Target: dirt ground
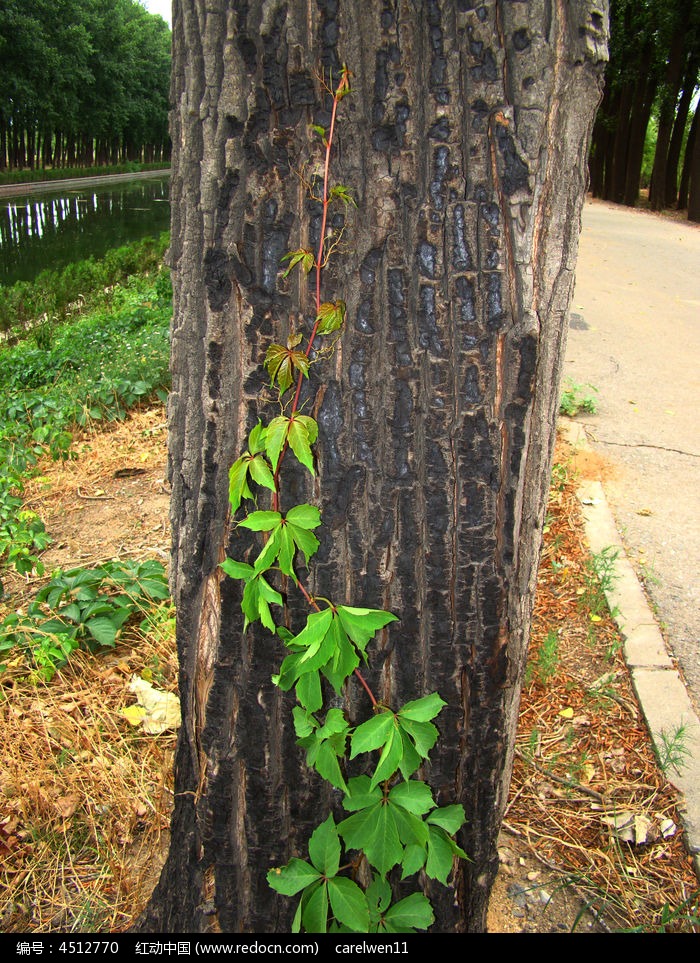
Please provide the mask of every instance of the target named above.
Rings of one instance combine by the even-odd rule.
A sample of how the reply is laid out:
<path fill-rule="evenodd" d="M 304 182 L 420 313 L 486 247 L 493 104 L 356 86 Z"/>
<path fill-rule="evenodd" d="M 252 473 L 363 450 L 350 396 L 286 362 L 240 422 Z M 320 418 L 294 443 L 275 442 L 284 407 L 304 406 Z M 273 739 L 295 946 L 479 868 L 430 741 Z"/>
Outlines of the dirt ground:
<path fill-rule="evenodd" d="M 657 820 L 674 813 L 674 795 L 657 770 L 628 685 L 624 688 L 624 665 L 584 644 L 591 625 L 574 626 L 581 591 L 570 574 L 584 566 L 571 484 L 554 492 L 535 620 L 534 639 L 553 623 L 569 646 L 561 649 L 555 675 L 545 686 L 532 681 L 524 692 L 514 780 L 499 847 L 501 866 L 489 909 L 488 930 L 497 933 L 604 932 L 635 924 L 634 910 L 644 901 L 678 903 L 697 886 L 678 834 L 668 839 L 652 834 L 648 845 L 622 854 L 623 869 L 612 868 L 611 846 L 597 811 L 614 797 L 616 807 L 642 808 Z M 160 406 L 136 413 L 127 421 L 81 439 L 76 461 L 45 467 L 45 474 L 33 480 L 26 493 L 29 506 L 40 513 L 55 541 L 42 558 L 47 569 L 86 566 L 114 558 L 158 558 L 167 563 L 169 548 L 168 514 L 169 496 L 165 474 L 166 430 L 164 410 Z M 586 696 L 606 673 L 614 676 L 617 689 L 611 696 L 612 716 L 597 716 Z M 589 762 L 577 770 L 556 769 L 564 755 L 563 734 L 586 744 Z M 597 454 L 574 465 L 573 455 L 559 452 L 570 476 L 574 472 L 598 476 L 609 468 Z M 643 880 L 644 895 L 627 897 L 628 911 L 605 911 L 616 891 L 633 880 Z M 528 754 L 534 730 L 542 743 L 535 754 Z M 563 750 L 547 754 L 550 739 Z M 615 649 L 607 635 L 602 637 L 609 650 Z"/>

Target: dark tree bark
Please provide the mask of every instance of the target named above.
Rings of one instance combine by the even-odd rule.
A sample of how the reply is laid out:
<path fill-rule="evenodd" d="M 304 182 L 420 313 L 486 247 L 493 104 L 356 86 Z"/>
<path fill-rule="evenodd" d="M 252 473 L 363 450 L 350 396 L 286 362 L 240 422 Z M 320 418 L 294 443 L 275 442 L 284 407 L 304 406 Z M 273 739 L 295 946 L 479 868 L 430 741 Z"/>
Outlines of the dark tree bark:
<path fill-rule="evenodd" d="M 676 204 L 678 197 L 679 178 L 678 178 L 682 144 L 691 103 L 695 92 L 700 64 L 700 59 L 696 56 L 690 56 L 677 107 L 676 114 L 668 151 L 666 171 L 665 206 L 670 208 Z"/>
<path fill-rule="evenodd" d="M 288 250 L 318 239 L 319 215 L 297 175 L 314 155 L 309 123 L 328 124 L 317 72 L 352 68 L 354 94 L 344 102 L 333 172 L 356 193 L 358 212 L 350 218 L 342 257 L 325 281 L 327 293 L 348 301 L 346 328 L 334 359 L 312 368 L 306 408 L 320 422 L 318 485 L 299 494 L 320 504 L 326 536 L 310 576 L 314 593 L 392 610 L 402 619 L 371 654 L 368 676 L 375 692 L 392 705 L 437 689 L 448 704 L 438 719 L 441 736 L 425 773 L 440 804 L 463 802 L 469 822 L 459 841 L 473 860 L 457 865 L 450 887 L 429 886 L 439 931 L 481 931 L 497 863 L 497 836 L 507 795 L 545 506 L 590 135 L 607 51 L 607 7 L 598 0 L 485 1 L 297 0 L 174 0 L 172 235 L 174 305 L 169 465 L 172 482 L 173 570 L 183 720 L 176 763 L 176 801 L 169 858 L 139 929 L 143 931 L 289 931 L 294 901 L 276 896 L 264 881 L 267 870 L 305 852 L 309 833 L 338 801 L 305 766 L 291 727 L 292 698 L 270 685 L 284 651 L 267 633 L 243 629 L 237 585 L 217 568 L 227 553 L 241 559 L 246 543 L 227 519 L 228 470 L 265 403 L 261 363 L 270 340 L 283 341 L 290 325 L 307 325 L 314 311 L 304 279 L 279 280 L 280 259 Z M 356 723 L 371 714 L 363 692 L 351 687 L 346 700 Z M 306 485 L 290 470 L 286 486 Z M 290 592 L 291 621 L 301 610 Z"/>

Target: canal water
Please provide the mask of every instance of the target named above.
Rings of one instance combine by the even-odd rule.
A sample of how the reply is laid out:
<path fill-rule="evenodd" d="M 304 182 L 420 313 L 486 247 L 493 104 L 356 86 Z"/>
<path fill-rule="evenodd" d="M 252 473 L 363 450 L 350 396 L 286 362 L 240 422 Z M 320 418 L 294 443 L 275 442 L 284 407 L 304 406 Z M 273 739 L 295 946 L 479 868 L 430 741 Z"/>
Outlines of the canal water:
<path fill-rule="evenodd" d="M 31 281 L 44 269 L 59 270 L 72 262 L 94 257 L 99 258 L 112 248 L 170 230 L 169 177 L 161 176 L 144 180 L 129 181 L 107 186 L 86 186 L 67 190 L 58 184 L 50 191 L 0 199 L 0 285 L 10 285 L 19 280 Z"/>

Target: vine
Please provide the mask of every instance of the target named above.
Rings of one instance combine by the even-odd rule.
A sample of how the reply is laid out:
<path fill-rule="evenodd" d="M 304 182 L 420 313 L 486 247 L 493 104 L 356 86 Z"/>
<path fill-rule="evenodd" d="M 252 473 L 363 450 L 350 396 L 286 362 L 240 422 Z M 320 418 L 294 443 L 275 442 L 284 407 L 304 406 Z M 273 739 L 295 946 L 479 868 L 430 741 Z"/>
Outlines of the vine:
<path fill-rule="evenodd" d="M 284 278 L 296 269 L 315 274 L 314 321 L 304 348 L 302 333 L 291 333 L 285 345 L 271 344 L 263 363 L 279 396 L 280 412 L 265 428 L 260 420 L 249 434 L 247 450 L 231 466 L 229 497 L 233 516 L 247 499 L 257 505 L 237 526 L 261 534 L 265 540 L 253 564 L 228 558 L 220 565 L 226 574 L 244 582 L 242 605 L 245 628 L 257 620 L 280 638 L 288 652 L 272 682 L 285 692 L 294 689 L 298 704 L 292 709 L 297 744 L 306 750 L 306 763 L 343 795 L 342 805 L 348 816 L 337 824 L 332 813 L 313 831 L 308 846 L 309 859 L 292 858 L 286 865 L 269 870 L 268 884 L 283 896 L 300 896 L 293 922 L 293 932 L 349 931 L 390 933 L 426 930 L 435 921 L 431 905 L 422 891 L 395 901 L 389 876 L 392 871 L 403 880 L 421 873 L 446 885 L 455 857 L 467 857 L 453 838 L 466 819 L 462 805 L 437 806 L 429 786 L 414 776 L 439 738 L 433 721 L 446 703 L 434 692 L 394 710 L 378 701 L 360 671 L 372 638 L 398 617 L 388 611 L 344 605 L 311 594 L 297 573 L 298 557 L 307 566 L 320 545 L 314 531 L 322 524 L 318 507 L 302 503 L 282 512 L 280 468 L 288 450 L 314 476 L 313 446 L 319 433 L 316 420 L 300 411 L 301 389 L 311 365 L 331 353 L 345 321 L 346 307 L 343 300 L 323 301 L 322 275 L 343 234 L 328 227 L 331 205 L 355 206 L 349 188 L 329 183 L 339 104 L 350 91 L 349 70 L 343 69 L 337 88 L 324 85 L 333 102 L 329 127 L 312 126 L 323 148 L 320 238 L 317 251 L 300 248 L 285 255 Z M 361 684 L 372 705 L 372 716 L 354 728 L 339 707 L 324 710 L 323 677 L 339 696 L 353 676 Z M 283 596 L 269 579 L 276 572 L 291 579 L 310 607 L 304 627 L 296 634 L 274 621 L 271 606 L 284 606 Z M 346 778 L 348 763 L 368 755 L 377 760 L 361 767 L 373 772 Z M 270 509 L 258 510 L 254 489 L 270 490 Z M 342 862 L 343 850 L 359 854 Z M 317 348 L 321 338 L 330 338 L 328 346 Z"/>

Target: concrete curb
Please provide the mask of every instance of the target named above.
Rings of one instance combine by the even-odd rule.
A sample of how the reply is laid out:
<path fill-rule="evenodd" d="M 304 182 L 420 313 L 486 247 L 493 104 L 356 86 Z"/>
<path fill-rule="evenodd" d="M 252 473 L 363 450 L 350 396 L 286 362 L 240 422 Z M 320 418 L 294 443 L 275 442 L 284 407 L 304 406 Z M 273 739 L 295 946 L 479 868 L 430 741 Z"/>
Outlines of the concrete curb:
<path fill-rule="evenodd" d="M 673 658 L 667 648 L 645 594 L 626 553 L 600 481 L 583 481 L 577 493 L 583 509 L 586 536 L 592 553 L 597 554 L 610 545 L 618 548 L 614 583 L 606 595 L 611 612 L 623 638 L 625 659 L 631 675 L 633 685 L 657 755 L 663 752 L 663 734 L 670 738 L 682 725 L 687 731 L 682 743 L 688 752 L 680 772 L 671 767 L 665 776 L 679 793 L 679 811 L 684 828 L 687 848 L 691 855 L 695 872 L 700 882 L 700 723 Z M 590 449 L 583 426 L 577 423 L 562 421 L 566 438 L 575 450 Z"/>

